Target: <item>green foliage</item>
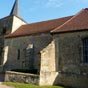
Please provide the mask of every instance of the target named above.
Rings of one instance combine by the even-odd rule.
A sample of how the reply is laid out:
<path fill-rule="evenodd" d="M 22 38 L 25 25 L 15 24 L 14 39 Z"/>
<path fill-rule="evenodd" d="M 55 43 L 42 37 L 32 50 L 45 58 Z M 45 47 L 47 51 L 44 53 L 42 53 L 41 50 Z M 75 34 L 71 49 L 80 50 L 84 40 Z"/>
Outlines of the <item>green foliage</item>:
<path fill-rule="evenodd" d="M 63 88 L 65 87 L 55 86 L 38 86 L 29 84 L 17 83 L 7 82 L 2 83 L 8 86 L 12 86 L 16 88 Z"/>

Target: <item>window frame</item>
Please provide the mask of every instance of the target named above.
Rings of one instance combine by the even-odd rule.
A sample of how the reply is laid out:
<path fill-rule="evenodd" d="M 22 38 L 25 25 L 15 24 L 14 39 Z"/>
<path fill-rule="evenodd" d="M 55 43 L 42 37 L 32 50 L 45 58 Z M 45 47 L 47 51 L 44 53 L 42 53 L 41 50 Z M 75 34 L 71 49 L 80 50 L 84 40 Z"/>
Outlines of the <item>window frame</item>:
<path fill-rule="evenodd" d="M 85 38 L 82 40 L 83 44 L 83 62 L 84 64 L 88 64 L 88 37 L 86 38 Z"/>

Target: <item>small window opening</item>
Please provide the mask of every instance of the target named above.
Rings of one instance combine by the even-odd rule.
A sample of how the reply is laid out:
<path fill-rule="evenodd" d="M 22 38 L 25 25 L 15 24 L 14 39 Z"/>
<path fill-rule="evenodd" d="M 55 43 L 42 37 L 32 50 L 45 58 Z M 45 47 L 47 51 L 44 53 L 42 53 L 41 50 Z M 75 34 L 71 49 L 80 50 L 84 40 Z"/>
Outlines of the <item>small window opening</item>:
<path fill-rule="evenodd" d="M 20 50 L 18 48 L 18 56 L 17 58 L 19 61 L 20 57 Z"/>
<path fill-rule="evenodd" d="M 88 38 L 87 38 L 83 40 L 83 63 L 88 63 Z"/>
<path fill-rule="evenodd" d="M 2 31 L 2 34 L 6 34 L 6 27 L 4 27 Z"/>

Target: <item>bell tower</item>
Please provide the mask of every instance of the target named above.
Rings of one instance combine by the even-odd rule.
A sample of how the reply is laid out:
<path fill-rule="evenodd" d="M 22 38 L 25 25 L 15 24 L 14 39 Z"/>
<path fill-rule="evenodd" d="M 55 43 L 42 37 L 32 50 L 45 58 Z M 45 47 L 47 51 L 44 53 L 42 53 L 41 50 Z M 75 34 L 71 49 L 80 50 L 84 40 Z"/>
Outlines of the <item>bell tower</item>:
<path fill-rule="evenodd" d="M 18 17 L 20 17 L 19 8 L 18 0 L 15 0 L 15 2 L 11 11 L 10 15 L 14 15 Z"/>
<path fill-rule="evenodd" d="M 19 0 L 15 0 L 13 7 L 11 11 L 10 16 L 13 16 L 13 22 L 12 25 L 13 23 L 12 28 L 11 34 L 12 33 L 15 31 L 21 26 L 27 23 L 21 18 L 19 12 L 20 14 L 19 5 Z"/>
<path fill-rule="evenodd" d="M 20 17 L 19 12 L 20 12 L 19 7 L 19 0 L 15 0 L 14 4 L 13 5 L 12 9 L 9 15 L 10 16 L 5 17 L 1 19 L 0 20 L 0 34 L 3 34 L 1 35 L 6 34 L 13 33 L 15 31 L 21 26 L 27 23 Z"/>
<path fill-rule="evenodd" d="M 4 35 L 10 34 L 17 30 L 19 27 L 26 24 L 26 22 L 20 17 L 19 12 L 20 12 L 19 8 L 19 4 L 18 1 L 20 0 L 15 0 L 14 4 L 11 11 L 9 15 L 1 19 L 0 20 L 0 63 L 1 67 L 0 68 L 0 72 L 4 70 L 3 67 L 4 65 L 2 64 L 5 64 L 7 60 L 7 57 L 5 56 L 8 52 L 8 47 L 4 48 L 5 46 L 4 45 L 5 40 Z M 3 54 L 3 48 L 5 51 Z"/>

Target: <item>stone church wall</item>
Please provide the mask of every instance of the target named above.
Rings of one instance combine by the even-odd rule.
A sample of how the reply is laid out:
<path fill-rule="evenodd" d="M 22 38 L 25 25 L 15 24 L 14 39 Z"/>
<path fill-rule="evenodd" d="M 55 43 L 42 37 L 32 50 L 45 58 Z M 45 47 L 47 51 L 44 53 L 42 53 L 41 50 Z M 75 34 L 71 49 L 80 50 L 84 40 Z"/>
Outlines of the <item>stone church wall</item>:
<path fill-rule="evenodd" d="M 54 82 L 56 77 L 57 77 L 58 73 L 57 71 L 56 73 L 56 64 L 57 62 L 55 58 L 55 41 L 52 41 L 48 46 L 41 51 L 41 62 L 40 75 L 39 85 L 53 85 Z"/>
<path fill-rule="evenodd" d="M 13 24 L 11 33 L 13 33 L 15 31 L 21 26 L 26 24 L 26 22 L 25 22 L 19 18 L 15 16 L 13 16 Z"/>
<path fill-rule="evenodd" d="M 88 38 L 88 31 L 84 31 L 80 32 L 66 33 L 61 34 L 63 33 L 55 35 L 54 38 L 56 42 L 57 51 L 56 52 L 56 59 L 58 59 L 58 66 L 57 70 L 59 73 L 59 74 L 56 79 L 55 82 L 58 82 L 58 84 L 65 85 L 65 86 L 69 86 L 77 88 L 88 88 L 88 63 L 83 63 L 83 40 L 84 38 Z"/>
<path fill-rule="evenodd" d="M 88 33 L 87 31 L 81 32 L 65 33 L 57 34 L 53 36 L 54 40 L 44 49 L 41 52 L 41 61 L 40 78 L 40 85 L 59 85 L 57 84 L 67 86 L 69 87 L 70 86 L 74 88 L 88 88 L 88 63 L 83 63 L 83 39 L 88 38 Z"/>
<path fill-rule="evenodd" d="M 21 26 L 26 24 L 26 22 L 25 22 L 21 19 L 17 17 L 12 15 L 13 16 L 10 16 L 0 19 L 0 34 L 4 34 L 13 33 L 15 31 Z"/>
<path fill-rule="evenodd" d="M 39 83 L 39 75 L 34 74 L 30 74 L 17 72 L 10 71 L 6 71 L 5 74 L 5 79 L 4 77 L 5 80 L 3 81 L 8 82 L 17 82 L 22 83 L 33 84 L 38 85 Z"/>
<path fill-rule="evenodd" d="M 0 34 L 2 34 L 4 29 L 5 30 L 6 30 L 7 35 L 9 33 L 11 33 L 12 26 L 13 20 L 13 16 L 8 16 L 10 17 L 7 17 L 0 19 Z"/>
<path fill-rule="evenodd" d="M 9 38 L 5 39 L 5 46 L 8 46 L 16 50 L 16 51 L 9 49 L 9 55 L 8 59 L 9 59 L 8 63 L 6 63 L 7 68 L 9 66 L 10 66 L 9 69 L 13 69 L 15 64 L 16 67 L 17 65 L 17 69 L 22 69 L 20 68 L 25 69 L 37 69 L 39 72 L 40 66 L 40 62 L 41 58 L 40 60 L 41 56 L 40 51 L 48 45 L 52 40 L 52 36 L 49 34 L 37 34 L 35 35 L 25 36 L 21 37 Z M 28 59 L 26 52 L 27 54 L 27 50 L 29 46 L 33 45 L 34 49 L 33 53 L 34 52 L 33 56 L 31 53 L 32 56 L 31 56 L 30 55 Z M 20 50 L 20 54 L 19 59 L 17 59 L 18 55 L 18 53 L 17 54 L 13 52 L 18 52 L 19 49 Z M 35 58 L 31 58 L 35 60 L 31 60 L 34 62 L 30 62 L 31 57 L 33 57 Z M 33 63 L 34 67 L 32 68 L 30 68 L 30 64 L 31 66 Z M 13 54 L 10 54 L 11 51 Z M 28 63 L 29 61 L 29 65 L 27 65 Z M 13 62 L 13 63 L 11 62 L 12 60 Z M 12 64 L 14 63 L 14 65 Z"/>
<path fill-rule="evenodd" d="M 3 51 L 4 43 L 4 37 L 2 36 L 0 36 L 0 65 L 4 64 L 2 63 L 3 61 L 3 53 L 4 49 Z"/>

